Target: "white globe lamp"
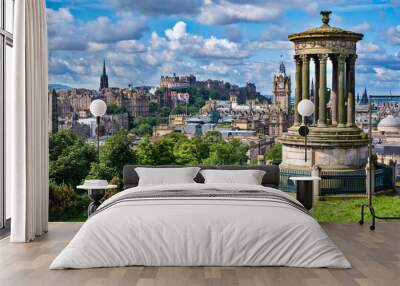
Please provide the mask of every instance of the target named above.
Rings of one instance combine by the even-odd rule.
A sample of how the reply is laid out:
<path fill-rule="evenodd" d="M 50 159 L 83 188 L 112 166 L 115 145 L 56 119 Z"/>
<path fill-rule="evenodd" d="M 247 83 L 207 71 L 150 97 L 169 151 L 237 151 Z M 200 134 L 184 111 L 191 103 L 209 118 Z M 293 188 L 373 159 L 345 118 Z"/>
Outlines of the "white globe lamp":
<path fill-rule="evenodd" d="M 93 101 L 90 106 L 90 111 L 96 118 L 97 132 L 97 144 L 98 158 L 98 162 L 100 162 L 100 117 L 104 115 L 105 114 L 107 110 L 107 106 L 105 102 L 103 100 L 97 99 Z"/>
<path fill-rule="evenodd" d="M 301 116 L 306 117 L 310 116 L 314 113 L 315 109 L 315 105 L 314 104 L 311 100 L 307 99 L 304 99 L 299 102 L 297 107 L 298 111 Z"/>
<path fill-rule="evenodd" d="M 107 110 L 107 106 L 106 104 L 103 100 L 97 99 L 93 101 L 90 106 L 90 111 L 95 117 L 99 117 L 103 116 L 106 112 Z"/>
<path fill-rule="evenodd" d="M 305 158 L 305 162 L 307 162 L 307 137 L 309 130 L 307 126 L 307 122 L 306 117 L 310 116 L 314 113 L 315 109 L 315 105 L 314 104 L 311 100 L 307 99 L 304 99 L 299 102 L 297 107 L 298 113 L 302 116 L 304 125 L 299 128 L 299 132 L 301 136 L 304 136 L 304 141 L 305 155 L 304 160 Z"/>

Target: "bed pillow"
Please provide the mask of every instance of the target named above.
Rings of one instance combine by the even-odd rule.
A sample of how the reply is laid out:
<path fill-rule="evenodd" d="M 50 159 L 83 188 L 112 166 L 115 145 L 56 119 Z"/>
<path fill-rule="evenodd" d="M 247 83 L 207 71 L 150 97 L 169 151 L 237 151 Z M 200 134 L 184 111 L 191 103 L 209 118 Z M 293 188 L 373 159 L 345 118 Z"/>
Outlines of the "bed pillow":
<path fill-rule="evenodd" d="M 193 167 L 171 168 L 154 168 L 138 167 L 134 169 L 138 175 L 139 179 L 138 186 L 159 185 L 172 184 L 176 184 L 195 183 L 194 179 L 198 173 L 200 169 L 199 167 Z"/>
<path fill-rule="evenodd" d="M 203 176 L 205 180 L 205 184 L 218 183 L 231 183 L 238 184 L 257 185 L 261 185 L 264 174 L 265 176 L 265 171 L 259 170 L 223 170 L 207 169 L 200 172 L 202 176 Z"/>

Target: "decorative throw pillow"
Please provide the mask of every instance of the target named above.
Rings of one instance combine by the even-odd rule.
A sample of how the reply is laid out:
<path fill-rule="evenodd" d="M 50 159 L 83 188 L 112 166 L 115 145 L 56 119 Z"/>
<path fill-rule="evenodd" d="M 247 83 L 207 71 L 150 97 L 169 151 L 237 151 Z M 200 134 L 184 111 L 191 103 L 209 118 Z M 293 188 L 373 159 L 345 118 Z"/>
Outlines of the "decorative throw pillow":
<path fill-rule="evenodd" d="M 169 168 L 154 168 L 138 167 L 134 169 L 138 175 L 139 179 L 138 186 L 159 185 L 172 184 L 176 184 L 195 183 L 194 179 L 201 168 L 195 167 Z"/>

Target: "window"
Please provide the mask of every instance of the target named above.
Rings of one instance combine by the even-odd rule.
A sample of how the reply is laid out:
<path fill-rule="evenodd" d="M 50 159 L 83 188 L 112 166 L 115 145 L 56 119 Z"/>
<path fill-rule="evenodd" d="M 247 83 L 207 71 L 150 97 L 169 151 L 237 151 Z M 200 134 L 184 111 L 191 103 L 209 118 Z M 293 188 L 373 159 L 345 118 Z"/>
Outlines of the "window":
<path fill-rule="evenodd" d="M 11 74 L 12 64 L 13 30 L 14 0 L 0 0 L 0 228 L 4 228 L 6 221 L 10 216 L 10 195 L 5 190 L 4 184 L 5 174 L 4 176 L 5 169 L 4 156 L 5 152 L 4 148 L 5 134 L 4 136 L 5 126 L 4 117 L 5 109 L 5 99 L 11 94 Z"/>

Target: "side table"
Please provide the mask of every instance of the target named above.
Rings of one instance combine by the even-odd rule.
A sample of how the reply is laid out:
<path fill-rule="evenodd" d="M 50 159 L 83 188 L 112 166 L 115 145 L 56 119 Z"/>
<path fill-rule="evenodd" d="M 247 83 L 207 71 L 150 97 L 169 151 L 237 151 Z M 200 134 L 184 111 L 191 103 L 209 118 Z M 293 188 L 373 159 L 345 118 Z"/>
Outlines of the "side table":
<path fill-rule="evenodd" d="M 95 185 L 80 185 L 76 187 L 78 188 L 76 189 L 83 189 L 87 190 L 89 198 L 90 198 L 91 202 L 88 207 L 88 216 L 90 216 L 100 205 L 103 198 L 105 194 L 105 191 L 109 189 L 113 189 L 117 188 L 117 185 L 93 186 Z"/>
<path fill-rule="evenodd" d="M 306 176 L 308 177 L 290 177 L 289 179 L 295 182 L 296 184 L 296 198 L 306 209 L 311 210 L 311 209 L 313 205 L 313 182 L 316 180 L 322 180 L 320 179 L 322 178 L 318 177 Z"/>

